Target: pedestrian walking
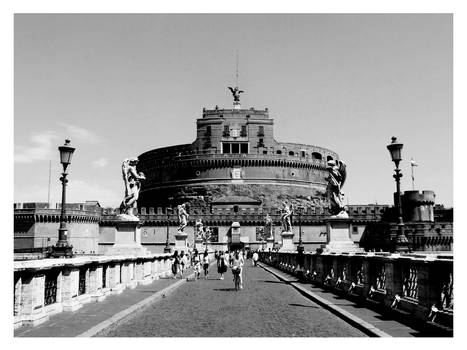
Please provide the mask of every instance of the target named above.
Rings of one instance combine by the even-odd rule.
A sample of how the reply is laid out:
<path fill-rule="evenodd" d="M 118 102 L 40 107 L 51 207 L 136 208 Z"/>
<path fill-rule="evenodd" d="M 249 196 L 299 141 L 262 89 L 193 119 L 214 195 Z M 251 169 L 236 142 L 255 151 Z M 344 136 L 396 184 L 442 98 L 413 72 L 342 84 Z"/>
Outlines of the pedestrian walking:
<path fill-rule="evenodd" d="M 206 279 L 207 279 L 209 272 L 209 259 L 208 252 L 206 251 L 204 252 L 203 261 L 203 265 L 204 275 Z"/>
<path fill-rule="evenodd" d="M 192 259 L 191 259 L 194 272 L 194 278 L 195 280 L 200 278 L 201 263 L 200 258 L 198 254 L 198 251 L 195 249 L 193 252 L 193 254 Z"/>
<path fill-rule="evenodd" d="M 257 265 L 257 261 L 258 263 L 259 256 L 257 252 L 258 251 L 255 251 L 252 256 L 253 264 L 254 267 L 258 266 Z"/>
<path fill-rule="evenodd" d="M 220 251 L 217 260 L 217 266 L 218 272 L 220 275 L 220 280 L 223 280 L 224 278 L 224 274 L 227 270 L 228 261 L 227 263 L 226 261 L 226 257 L 224 256 L 224 252 Z"/>
<path fill-rule="evenodd" d="M 244 259 L 241 253 L 237 250 L 234 255 L 233 258 L 232 265 L 231 263 L 233 273 L 238 274 L 240 281 L 240 289 L 243 289 L 243 283 L 242 272 L 244 263 Z M 235 282 L 235 278 L 234 276 L 234 280 Z"/>
<path fill-rule="evenodd" d="M 176 252 L 175 250 L 173 257 L 172 268 L 173 278 L 175 279 L 180 270 L 180 257 L 177 250 Z"/>
<path fill-rule="evenodd" d="M 188 259 L 186 254 L 185 254 L 183 250 L 180 255 L 180 261 L 181 273 L 183 277 L 184 272 L 188 265 Z"/>

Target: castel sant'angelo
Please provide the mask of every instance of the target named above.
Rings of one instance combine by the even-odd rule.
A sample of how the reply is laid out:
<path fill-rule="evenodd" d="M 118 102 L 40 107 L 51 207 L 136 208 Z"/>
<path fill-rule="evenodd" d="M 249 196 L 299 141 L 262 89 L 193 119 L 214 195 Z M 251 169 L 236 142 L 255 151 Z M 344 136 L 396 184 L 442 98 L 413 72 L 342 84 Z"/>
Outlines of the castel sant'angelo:
<path fill-rule="evenodd" d="M 139 155 L 138 170 L 146 174 L 146 180 L 142 186 L 138 203 L 138 207 L 147 207 L 172 206 L 183 202 L 195 207 L 209 207 L 211 202 L 224 198 L 248 198 L 261 202 L 261 206 L 280 208 L 283 201 L 310 206 L 326 207 L 327 161 L 339 157 L 334 151 L 314 145 L 278 142 L 274 137 L 274 119 L 270 117 L 268 109 L 242 108 L 240 101 L 240 90 L 230 88 L 234 99 L 233 108 L 229 109 L 203 109 L 202 117 L 196 120 L 197 135 L 195 142 L 151 150 Z"/>

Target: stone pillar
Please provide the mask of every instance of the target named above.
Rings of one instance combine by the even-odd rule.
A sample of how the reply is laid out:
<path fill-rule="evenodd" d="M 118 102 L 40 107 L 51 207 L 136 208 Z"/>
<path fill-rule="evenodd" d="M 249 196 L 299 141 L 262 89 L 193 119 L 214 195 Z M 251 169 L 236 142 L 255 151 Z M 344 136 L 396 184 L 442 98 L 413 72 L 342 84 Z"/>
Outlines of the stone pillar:
<path fill-rule="evenodd" d="M 274 244 L 274 238 L 272 237 L 266 239 L 266 251 L 272 251 Z"/>
<path fill-rule="evenodd" d="M 155 259 L 151 261 L 151 275 L 152 279 L 156 279 L 155 280 L 159 279 L 159 277 L 157 271 L 157 258 L 153 258 Z"/>
<path fill-rule="evenodd" d="M 143 278 L 146 284 L 147 283 L 151 283 L 153 278 L 152 277 L 152 262 L 149 260 L 145 260 L 143 263 Z"/>
<path fill-rule="evenodd" d="M 146 272 L 145 267 L 146 262 L 140 260 L 135 262 L 135 278 L 138 284 L 143 284 L 143 285 L 152 283 L 150 279 L 145 277 Z"/>
<path fill-rule="evenodd" d="M 394 300 L 396 293 L 401 297 L 403 297 L 397 289 L 398 283 L 398 273 L 396 265 L 394 260 L 390 260 L 385 262 L 385 270 L 386 286 L 385 291 L 386 289 L 386 295 L 384 301 L 385 306 L 390 306 Z"/>
<path fill-rule="evenodd" d="M 325 272 L 323 256 L 322 255 L 318 255 L 316 259 L 316 265 L 315 269 L 317 274 L 316 279 L 317 282 L 321 284 L 323 284 L 326 277 L 326 272 Z"/>
<path fill-rule="evenodd" d="M 146 255 L 148 254 L 148 250 L 141 245 L 141 225 L 139 219 L 136 218 L 136 220 L 122 220 L 114 219 L 111 223 L 115 229 L 115 241 L 114 245 L 106 249 L 104 253 L 107 255 L 131 255 L 135 256 Z"/>
<path fill-rule="evenodd" d="M 49 316 L 44 312 L 44 295 L 45 277 L 42 273 L 41 275 L 24 274 L 22 277 L 22 292 L 21 296 L 22 312 L 22 320 L 23 324 L 28 324 L 34 326 L 38 325 L 48 320 Z"/>
<path fill-rule="evenodd" d="M 91 301 L 101 301 L 105 299 L 105 296 L 102 290 L 102 265 L 98 265 L 100 266 L 94 266 L 89 269 L 90 279 L 89 277 L 90 285 L 90 293 Z"/>
<path fill-rule="evenodd" d="M 196 238 L 195 241 L 195 248 L 198 252 L 198 253 L 202 254 L 200 253 L 204 252 L 205 248 L 204 244 L 202 240 L 203 239 Z"/>
<path fill-rule="evenodd" d="M 136 276 L 135 271 L 135 262 L 133 261 L 124 264 L 128 266 L 128 280 L 126 283 L 127 288 L 132 289 L 136 288 L 137 284 Z"/>
<path fill-rule="evenodd" d="M 439 289 L 437 287 L 439 284 L 439 280 L 440 276 L 437 274 L 433 274 L 435 271 L 433 262 L 427 264 L 425 261 L 421 261 L 416 264 L 417 272 L 418 302 L 419 309 L 415 316 L 422 319 L 425 314 L 426 317 L 426 312 L 434 305 L 435 305 L 440 298 L 440 293 L 438 294 Z M 445 274 L 448 270 L 445 270 Z"/>
<path fill-rule="evenodd" d="M 351 239 L 351 219 L 345 218 L 335 218 L 331 217 L 326 220 L 327 234 L 327 243 L 323 250 L 330 252 L 360 252 L 364 250 L 354 243 Z"/>
<path fill-rule="evenodd" d="M 116 263 L 110 268 L 109 279 L 110 295 L 120 294 L 125 289 L 125 285 L 121 280 L 120 276 L 122 272 L 121 265 L 120 263 Z"/>
<path fill-rule="evenodd" d="M 362 268 L 363 288 L 363 296 L 366 297 L 370 289 L 372 281 L 371 280 L 371 274 L 370 266 L 371 262 L 369 258 L 365 258 L 362 263 Z"/>
<path fill-rule="evenodd" d="M 79 282 L 79 270 L 75 268 L 65 268 L 62 272 L 63 285 L 61 294 L 63 309 L 65 311 L 75 311 L 83 306 L 77 299 Z"/>
<path fill-rule="evenodd" d="M 22 311 L 21 307 L 22 293 L 22 280 L 20 275 L 16 273 L 14 275 L 14 327 L 15 329 L 21 326 L 22 326 Z"/>
<path fill-rule="evenodd" d="M 85 269 L 85 293 L 77 297 L 79 302 L 83 304 L 87 303 L 91 301 L 90 292 L 90 278 L 89 267 Z M 78 285 L 79 283 L 79 273 L 78 275 Z"/>
<path fill-rule="evenodd" d="M 284 230 L 281 234 L 282 240 L 282 245 L 279 251 L 281 252 L 290 251 L 295 251 L 295 246 L 293 242 L 293 236 L 294 236 L 293 232 L 285 231 Z"/>
<path fill-rule="evenodd" d="M 139 284 L 144 279 L 143 274 L 143 268 L 142 261 L 139 260 L 134 262 L 134 278 Z"/>
<path fill-rule="evenodd" d="M 110 265 L 106 264 L 102 265 L 102 275 L 103 273 L 102 281 L 102 291 L 105 296 L 106 296 L 110 293 L 109 280 L 110 276 L 109 275 L 111 268 L 110 270 Z M 104 277 L 105 275 L 105 279 Z"/>
<path fill-rule="evenodd" d="M 186 233 L 178 232 L 179 233 L 175 234 L 175 243 L 174 252 L 176 249 L 179 253 L 182 251 L 187 251 L 187 240 L 188 236 Z"/>
<path fill-rule="evenodd" d="M 331 265 L 334 274 L 332 282 L 332 286 L 335 286 L 336 283 L 340 273 L 338 264 L 338 260 L 337 256 L 331 256 L 333 255 L 329 256 L 331 259 Z"/>
<path fill-rule="evenodd" d="M 173 260 L 169 258 L 168 260 L 167 258 L 167 276 L 171 276 L 172 274 L 172 266 Z"/>

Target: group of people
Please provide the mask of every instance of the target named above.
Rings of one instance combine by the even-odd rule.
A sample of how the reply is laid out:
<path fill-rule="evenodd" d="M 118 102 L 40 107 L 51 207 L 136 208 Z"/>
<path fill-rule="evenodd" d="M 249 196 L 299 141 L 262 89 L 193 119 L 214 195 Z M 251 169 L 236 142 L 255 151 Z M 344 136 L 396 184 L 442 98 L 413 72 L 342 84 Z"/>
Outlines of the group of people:
<path fill-rule="evenodd" d="M 172 268 L 173 278 L 177 278 L 178 274 L 182 278 L 185 270 L 191 265 L 193 268 L 195 281 L 201 277 L 201 269 L 203 269 L 205 279 L 207 279 L 209 275 L 209 270 L 210 260 L 208 251 L 205 251 L 201 256 L 195 248 L 193 251 L 186 254 L 183 250 L 179 255 L 178 251 L 175 251 L 172 258 Z M 216 259 L 217 267 L 217 271 L 220 275 L 220 280 L 224 280 L 224 275 L 230 267 L 233 273 L 239 275 L 240 283 L 240 289 L 243 289 L 243 278 L 242 274 L 244 264 L 246 259 L 251 259 L 256 268 L 259 257 L 257 252 L 246 251 L 235 250 L 237 251 L 224 251 L 215 252 L 214 257 Z"/>
<path fill-rule="evenodd" d="M 202 258 L 196 249 L 188 254 L 186 254 L 183 250 L 179 255 L 178 251 L 175 251 L 172 257 L 172 268 L 173 278 L 177 278 L 180 273 L 180 278 L 183 278 L 183 273 L 189 266 L 193 267 L 195 274 L 195 279 L 199 279 L 201 272 L 201 265 L 202 265 L 204 272 L 205 277 L 207 278 L 209 271 L 209 262 L 210 264 L 208 253 L 209 252 L 205 251 Z"/>

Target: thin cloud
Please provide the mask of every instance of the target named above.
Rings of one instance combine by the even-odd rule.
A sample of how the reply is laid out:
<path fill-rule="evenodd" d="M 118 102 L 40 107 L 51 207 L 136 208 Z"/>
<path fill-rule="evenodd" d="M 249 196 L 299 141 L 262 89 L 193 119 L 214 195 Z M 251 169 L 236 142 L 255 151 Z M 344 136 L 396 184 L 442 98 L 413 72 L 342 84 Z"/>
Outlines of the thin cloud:
<path fill-rule="evenodd" d="M 100 158 L 98 159 L 93 161 L 92 163 L 93 167 L 98 168 L 104 167 L 108 165 L 109 163 L 108 159 L 106 158 Z"/>
<path fill-rule="evenodd" d="M 56 151 L 58 137 L 56 133 L 51 131 L 45 131 L 41 133 L 36 133 L 32 135 L 31 140 L 32 145 L 28 147 L 19 145 L 15 148 L 15 152 L 14 161 L 18 163 L 30 163 L 42 160 L 49 159 L 53 156 Z"/>
<path fill-rule="evenodd" d="M 67 137 L 73 140 L 84 143 L 97 143 L 102 140 L 93 132 L 87 129 L 70 124 L 64 123 L 62 123 L 58 124 L 65 128 Z"/>
<path fill-rule="evenodd" d="M 75 126 L 70 124 L 60 123 L 59 125 L 65 129 L 57 131 L 48 130 L 40 132 L 33 133 L 30 139 L 31 144 L 27 146 L 23 145 L 15 146 L 15 150 L 14 161 L 17 163 L 31 163 L 56 157 L 57 149 L 58 146 L 63 144 L 64 139 L 69 138 L 72 142 L 72 144 L 81 143 L 95 144 L 102 141 L 97 134 L 87 129 Z"/>

